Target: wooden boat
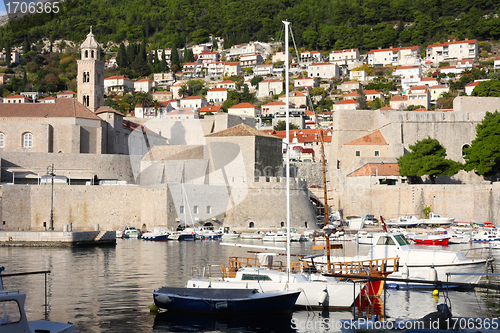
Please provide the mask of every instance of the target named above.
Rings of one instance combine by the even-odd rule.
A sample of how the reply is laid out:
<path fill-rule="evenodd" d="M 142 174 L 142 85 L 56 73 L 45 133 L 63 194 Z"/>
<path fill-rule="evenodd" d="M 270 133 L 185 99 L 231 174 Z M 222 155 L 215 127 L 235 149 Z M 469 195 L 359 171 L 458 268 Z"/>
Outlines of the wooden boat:
<path fill-rule="evenodd" d="M 157 307 L 171 311 L 203 313 L 249 314 L 256 313 L 291 313 L 301 292 L 300 290 L 267 292 L 262 293 L 255 289 L 227 289 L 205 288 L 193 288 L 163 287 L 153 292 L 154 302 Z"/>
<path fill-rule="evenodd" d="M 448 244 L 450 236 L 446 235 L 414 235 L 416 236 L 412 236 L 409 239 L 418 245 L 435 245 L 448 246 Z"/>

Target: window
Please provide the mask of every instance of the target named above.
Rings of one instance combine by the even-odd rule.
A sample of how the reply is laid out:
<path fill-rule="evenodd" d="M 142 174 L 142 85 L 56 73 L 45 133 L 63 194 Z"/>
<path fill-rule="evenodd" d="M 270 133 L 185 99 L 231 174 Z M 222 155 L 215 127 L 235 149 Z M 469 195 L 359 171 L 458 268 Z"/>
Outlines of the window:
<path fill-rule="evenodd" d="M 88 50 L 86 50 L 85 53 L 85 58 L 88 58 Z"/>
<path fill-rule="evenodd" d="M 249 224 L 249 228 L 254 228 L 254 222 L 250 222 Z"/>
<path fill-rule="evenodd" d="M 207 214 L 211 214 L 211 206 L 207 206 L 206 208 L 206 212 Z"/>
<path fill-rule="evenodd" d="M 7 324 L 11 324 L 20 322 L 22 317 L 20 310 L 20 305 L 14 300 L 8 300 L 0 302 L 0 317 L 5 321 L 2 321 L 2 326 Z"/>
<path fill-rule="evenodd" d="M 194 206 L 193 210 L 194 214 L 198 214 L 198 206 Z"/>
<path fill-rule="evenodd" d="M 33 148 L 33 134 L 31 133 L 24 133 L 23 136 L 23 148 L 25 148 L 29 149 Z"/>
<path fill-rule="evenodd" d="M 374 156 L 378 157 L 379 155 L 379 151 L 375 151 L 374 154 Z"/>
<path fill-rule="evenodd" d="M 0 148 L 3 148 L 5 145 L 5 137 L 4 133 L 0 133 Z"/>
<path fill-rule="evenodd" d="M 180 206 L 179 209 L 179 213 L 182 214 L 184 213 L 184 206 Z"/>
<path fill-rule="evenodd" d="M 360 155 L 360 151 L 356 151 L 355 153 L 358 158 Z"/>

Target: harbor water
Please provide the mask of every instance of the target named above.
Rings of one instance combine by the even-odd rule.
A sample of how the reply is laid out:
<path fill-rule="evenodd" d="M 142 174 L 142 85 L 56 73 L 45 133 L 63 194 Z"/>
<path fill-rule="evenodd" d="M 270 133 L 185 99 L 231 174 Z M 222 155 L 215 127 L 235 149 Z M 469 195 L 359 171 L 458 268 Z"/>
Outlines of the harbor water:
<path fill-rule="evenodd" d="M 157 315 L 151 314 L 148 307 L 153 303 L 152 291 L 164 285 L 183 287 L 191 275 L 200 273 L 203 266 L 226 264 L 229 256 L 256 256 L 245 248 L 222 246 L 216 241 L 170 242 L 151 242 L 138 239 L 118 239 L 116 247 L 94 247 L 84 248 L 0 247 L 0 266 L 5 266 L 5 273 L 14 273 L 47 270 L 51 271 L 47 278 L 48 320 L 67 321 L 75 324 L 79 332 L 295 332 L 338 332 L 340 319 L 353 319 L 353 311 L 325 312 L 303 310 L 294 312 L 291 316 L 226 317 L 175 315 L 164 313 Z M 441 292 L 438 297 L 432 297 L 432 291 L 396 290 L 389 289 L 382 297 L 365 301 L 355 311 L 359 314 L 364 312 L 385 314 L 387 318 L 420 318 L 436 310 L 436 304 L 444 302 L 446 296 L 455 316 L 496 318 L 500 315 L 499 296 L 498 292 L 479 289 L 467 292 Z M 6 290 L 17 290 L 27 293 L 26 309 L 29 320 L 45 319 L 45 287 L 44 274 L 15 277 L 4 277 L 3 282 Z M 313 241 L 291 244 L 292 254 L 318 254 L 312 250 Z M 353 242 L 346 242 L 345 255 L 362 254 L 368 252 L 369 246 L 358 246 Z M 500 249 L 492 252 L 495 258 L 494 267 L 500 267 Z M 262 241 L 250 240 L 239 240 L 240 243 L 263 245 Z M 468 245 L 449 247 L 455 250 L 472 246 Z M 276 243 L 271 246 L 286 246 Z"/>

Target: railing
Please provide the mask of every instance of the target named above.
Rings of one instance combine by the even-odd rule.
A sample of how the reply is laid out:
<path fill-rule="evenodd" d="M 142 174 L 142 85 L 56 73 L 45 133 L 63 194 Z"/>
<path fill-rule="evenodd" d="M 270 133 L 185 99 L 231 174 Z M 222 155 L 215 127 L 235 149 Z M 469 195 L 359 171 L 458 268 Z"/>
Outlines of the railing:
<path fill-rule="evenodd" d="M 331 263 L 329 270 L 327 264 L 316 264 L 317 268 L 322 272 L 334 274 L 353 275 L 371 276 L 376 275 L 386 275 L 398 271 L 399 267 L 399 258 L 385 258 L 381 259 L 376 259 L 356 261 L 349 262 Z"/>

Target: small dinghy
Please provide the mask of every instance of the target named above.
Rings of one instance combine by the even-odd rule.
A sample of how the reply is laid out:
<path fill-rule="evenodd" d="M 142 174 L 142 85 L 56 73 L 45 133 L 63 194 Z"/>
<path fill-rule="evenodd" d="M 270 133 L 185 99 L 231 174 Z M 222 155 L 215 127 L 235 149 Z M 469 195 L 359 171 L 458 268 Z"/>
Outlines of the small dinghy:
<path fill-rule="evenodd" d="M 154 302 L 157 307 L 171 311 L 184 312 L 206 313 L 237 314 L 267 313 L 271 312 L 276 313 L 291 313 L 301 290 L 268 292 L 262 293 L 255 289 L 225 289 L 203 288 L 162 287 L 153 292 Z"/>

